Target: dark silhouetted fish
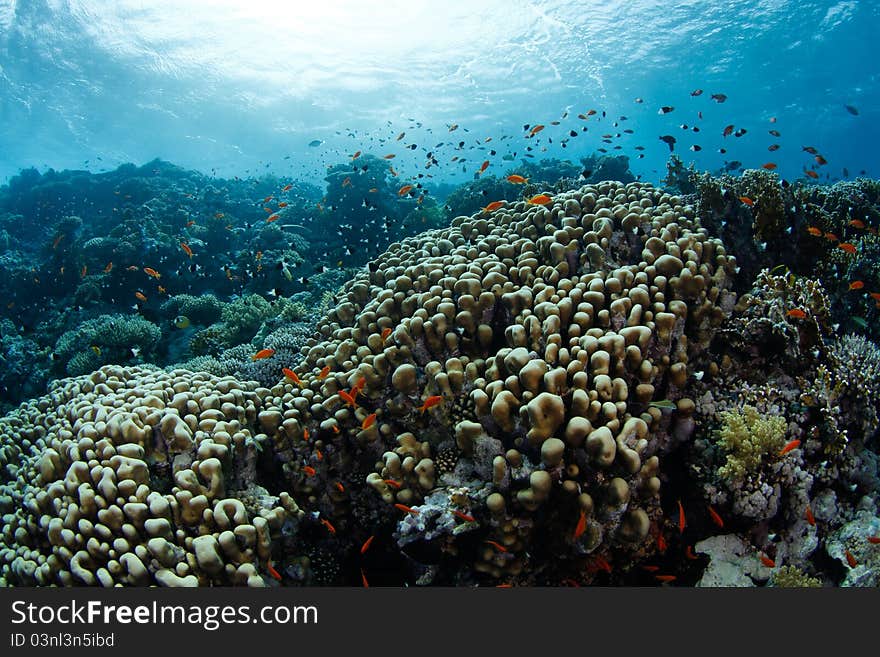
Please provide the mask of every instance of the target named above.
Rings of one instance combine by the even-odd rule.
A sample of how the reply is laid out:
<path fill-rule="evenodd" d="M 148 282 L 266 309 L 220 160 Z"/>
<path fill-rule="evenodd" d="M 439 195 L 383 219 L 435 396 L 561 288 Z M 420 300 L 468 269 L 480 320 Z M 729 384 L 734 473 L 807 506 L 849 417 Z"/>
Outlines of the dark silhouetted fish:
<path fill-rule="evenodd" d="M 859 113 L 858 109 L 855 107 L 851 105 L 844 105 L 845 109 L 851 114 L 854 115 L 858 115 Z"/>
<path fill-rule="evenodd" d="M 676 141 L 675 137 L 668 135 L 664 135 L 659 137 L 660 140 L 665 142 L 669 147 L 671 153 L 674 149 L 674 145 Z"/>

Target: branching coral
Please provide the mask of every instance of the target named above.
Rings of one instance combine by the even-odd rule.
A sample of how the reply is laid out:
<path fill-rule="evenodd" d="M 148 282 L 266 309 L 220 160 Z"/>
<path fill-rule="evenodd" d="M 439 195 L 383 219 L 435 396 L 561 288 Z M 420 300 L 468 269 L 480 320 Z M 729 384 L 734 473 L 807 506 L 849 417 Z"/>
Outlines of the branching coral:
<path fill-rule="evenodd" d="M 727 454 L 725 463 L 718 471 L 721 477 L 732 480 L 739 480 L 758 473 L 763 465 L 777 458 L 777 454 L 785 443 L 787 423 L 784 417 L 776 416 L 762 416 L 754 406 L 744 405 L 740 411 L 728 411 L 721 414 L 722 425 L 718 432 L 718 444 Z"/>

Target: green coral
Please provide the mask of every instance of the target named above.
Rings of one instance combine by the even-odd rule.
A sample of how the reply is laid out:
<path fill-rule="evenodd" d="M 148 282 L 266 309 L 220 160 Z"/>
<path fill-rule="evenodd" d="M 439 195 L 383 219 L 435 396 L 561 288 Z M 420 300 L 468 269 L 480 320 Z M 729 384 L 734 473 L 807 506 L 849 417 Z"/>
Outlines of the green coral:
<path fill-rule="evenodd" d="M 55 353 L 65 365 L 66 373 L 74 376 L 91 372 L 102 364 L 127 362 L 133 355 L 132 348 L 136 349 L 143 353 L 152 350 L 161 340 L 161 332 L 158 326 L 139 316 L 117 315 L 100 316 L 82 323 L 74 329 L 66 332 L 59 337 L 55 346 Z"/>
<path fill-rule="evenodd" d="M 248 342 L 256 333 L 264 321 L 276 314 L 276 310 L 270 302 L 257 294 L 240 297 L 225 305 L 221 312 L 221 321 L 224 326 L 226 340 L 227 344 L 232 345 Z"/>
<path fill-rule="evenodd" d="M 161 309 L 167 316 L 172 317 L 178 315 L 183 315 L 189 318 L 192 323 L 208 325 L 218 321 L 222 315 L 223 303 L 217 297 L 211 294 L 196 296 L 188 294 L 180 294 L 169 298 L 162 305 Z"/>
<path fill-rule="evenodd" d="M 785 565 L 774 572 L 772 578 L 772 586 L 782 588 L 820 588 L 822 584 L 821 580 L 817 578 L 809 576 L 803 571 L 793 566 Z"/>
<path fill-rule="evenodd" d="M 725 479 L 738 480 L 745 478 L 748 474 L 757 472 L 768 457 L 774 457 L 784 445 L 787 426 L 787 420 L 781 416 L 762 416 L 754 406 L 744 405 L 741 410 L 724 412 L 719 415 L 723 425 L 718 433 L 718 445 L 727 452 L 726 463 L 718 469 L 718 475 Z"/>

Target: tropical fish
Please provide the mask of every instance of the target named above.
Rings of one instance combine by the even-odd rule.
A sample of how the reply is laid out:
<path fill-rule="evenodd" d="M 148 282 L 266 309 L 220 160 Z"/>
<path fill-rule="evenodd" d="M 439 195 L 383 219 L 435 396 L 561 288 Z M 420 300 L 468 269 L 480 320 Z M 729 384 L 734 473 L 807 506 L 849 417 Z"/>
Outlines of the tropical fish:
<path fill-rule="evenodd" d="M 680 500 L 678 502 L 679 514 L 678 527 L 679 525 L 680 534 L 684 532 L 686 525 L 686 518 L 683 506 Z"/>
<path fill-rule="evenodd" d="M 654 575 L 655 579 L 663 583 L 669 583 L 674 581 L 678 578 L 674 575 Z"/>
<path fill-rule="evenodd" d="M 141 292 L 140 291 L 136 291 L 135 293 L 135 297 L 139 300 L 143 302 L 146 302 L 147 300 L 146 296 Z"/>
<path fill-rule="evenodd" d="M 316 472 L 316 470 L 312 467 L 307 465 L 303 465 L 302 469 L 306 474 L 307 476 L 311 477 L 315 476 Z"/>
<path fill-rule="evenodd" d="M 807 228 L 807 232 L 812 235 L 814 236 L 821 237 L 823 233 L 822 230 L 816 227 L 812 226 L 811 226 Z"/>
<path fill-rule="evenodd" d="M 488 213 L 492 212 L 501 208 L 506 204 L 506 201 L 502 200 L 496 201 L 490 203 L 482 209 L 483 212 Z"/>
<path fill-rule="evenodd" d="M 525 184 L 529 179 L 517 174 L 512 174 L 506 177 L 506 179 L 509 182 L 513 184 Z"/>
<path fill-rule="evenodd" d="M 410 514 L 417 515 L 421 512 L 418 510 L 403 504 L 397 503 L 393 505 L 399 510 Z"/>
<path fill-rule="evenodd" d="M 772 144 L 768 147 L 768 151 L 772 151 L 771 152 L 778 150 L 780 147 L 780 145 L 779 144 Z"/>
<path fill-rule="evenodd" d="M 360 572 L 362 576 L 362 584 L 364 588 L 369 588 L 369 584 L 363 569 L 361 567 Z"/>
<path fill-rule="evenodd" d="M 292 381 L 296 386 L 302 387 L 303 385 L 302 381 L 294 371 L 286 367 L 282 368 L 282 372 L 286 378 Z"/>
<path fill-rule="evenodd" d="M 427 397 L 419 410 L 422 414 L 429 409 L 440 404 L 443 400 L 442 396 L 436 395 Z"/>
<path fill-rule="evenodd" d="M 708 510 L 710 517 L 714 524 L 715 524 L 720 528 L 724 528 L 724 523 L 722 518 L 712 506 L 708 504 Z"/>
<path fill-rule="evenodd" d="M 101 351 L 99 347 L 95 345 L 92 345 L 91 348 L 94 353 L 98 356 L 102 355 L 101 354 Z"/>
<path fill-rule="evenodd" d="M 769 568 L 775 568 L 776 564 L 774 560 L 764 554 L 760 554 L 760 560 L 763 565 Z"/>
<path fill-rule="evenodd" d="M 541 124 L 538 124 L 533 127 L 530 131 L 528 137 L 532 137 L 539 132 L 543 130 L 545 126 Z"/>
<path fill-rule="evenodd" d="M 695 97 L 700 96 L 703 92 L 703 90 L 701 89 L 696 89 L 689 94 L 693 97 Z"/>
<path fill-rule="evenodd" d="M 452 510 L 453 515 L 467 522 L 475 522 L 475 518 L 467 514 L 457 510 Z"/>
<path fill-rule="evenodd" d="M 391 327 L 386 327 L 382 329 L 380 336 L 383 342 L 387 340 L 387 338 L 391 335 L 392 331 Z"/>
<path fill-rule="evenodd" d="M 534 205 L 547 205 L 552 203 L 552 198 L 545 194 L 539 194 L 534 196 L 527 200 L 527 204 Z"/>
<path fill-rule="evenodd" d="M 403 186 L 397 191 L 398 196 L 402 196 L 406 194 L 411 190 L 413 189 L 413 185 L 409 184 Z"/>
<path fill-rule="evenodd" d="M 351 180 L 350 176 L 344 179 L 341 186 L 343 187 L 350 186 L 351 186 Z"/>
<path fill-rule="evenodd" d="M 336 534 L 336 530 L 332 523 L 328 520 L 323 518 L 320 521 L 327 529 L 330 533 L 330 534 L 334 535 Z"/>
<path fill-rule="evenodd" d="M 319 380 L 323 380 L 324 379 L 328 376 L 331 370 L 329 365 L 327 365 L 322 368 L 317 376 Z"/>
<path fill-rule="evenodd" d="M 364 418 L 361 425 L 362 430 L 368 429 L 375 424 L 376 418 L 376 413 L 374 412 Z"/>
<path fill-rule="evenodd" d="M 849 550 L 845 550 L 845 557 L 848 564 L 850 568 L 855 568 L 858 564 L 857 560 L 854 557 Z"/>
<path fill-rule="evenodd" d="M 795 439 L 788 442 L 778 453 L 779 456 L 783 456 L 789 452 L 799 447 L 802 441 Z"/>
<path fill-rule="evenodd" d="M 693 548 L 693 546 L 689 545 L 686 548 L 685 555 L 687 559 L 692 560 L 697 560 L 700 558 L 694 553 Z"/>
<path fill-rule="evenodd" d="M 269 358 L 275 354 L 275 350 L 268 348 L 264 348 L 255 353 L 252 357 L 252 361 L 254 361 Z"/>
<path fill-rule="evenodd" d="M 179 329 L 185 329 L 189 327 L 191 323 L 188 317 L 183 315 L 179 315 L 175 317 L 174 322 L 175 327 Z"/>
<path fill-rule="evenodd" d="M 675 137 L 668 135 L 664 135 L 659 137 L 660 140 L 665 142 L 668 146 L 671 153 L 674 149 L 676 141 Z"/>
<path fill-rule="evenodd" d="M 726 137 L 732 134 L 735 126 L 731 124 L 725 127 L 722 133 L 723 137 Z"/>
<path fill-rule="evenodd" d="M 827 160 L 821 155 L 818 154 L 814 156 L 814 159 L 818 165 L 825 165 L 827 164 Z"/>
<path fill-rule="evenodd" d="M 354 397 L 349 393 L 341 389 L 338 394 L 343 401 L 348 405 L 355 409 L 357 405 Z"/>
<path fill-rule="evenodd" d="M 754 206 L 755 202 L 754 200 L 747 196 L 740 196 L 739 199 L 741 202 L 749 206 Z"/>
<path fill-rule="evenodd" d="M 283 578 L 278 571 L 273 567 L 272 561 L 267 561 L 267 569 L 270 576 L 274 579 L 279 581 Z"/>
<path fill-rule="evenodd" d="M 489 167 L 490 162 L 489 160 L 485 160 L 482 164 L 478 172 L 476 173 L 481 174 Z"/>
<path fill-rule="evenodd" d="M 654 407 L 662 409 L 677 409 L 677 404 L 671 400 L 665 399 L 663 400 L 658 400 L 650 402 L 648 405 Z"/>
<path fill-rule="evenodd" d="M 293 188 L 291 183 L 290 183 L 286 185 L 281 189 L 281 192 L 286 192 Z"/>
<path fill-rule="evenodd" d="M 848 222 L 850 226 L 852 226 L 858 229 L 864 229 L 865 227 L 865 223 L 858 219 L 853 219 Z"/>
<path fill-rule="evenodd" d="M 787 311 L 787 316 L 792 318 L 799 319 L 803 319 L 807 316 L 806 312 L 799 308 L 795 308 Z"/>
<path fill-rule="evenodd" d="M 761 167 L 767 170 L 773 170 L 777 168 L 776 164 L 772 162 L 764 163 Z"/>
<path fill-rule="evenodd" d="M 827 231 L 824 235 L 825 239 L 826 239 L 833 242 L 839 241 L 839 240 L 838 236 L 832 233 L 828 232 Z"/>
<path fill-rule="evenodd" d="M 674 108 L 673 106 L 663 106 L 658 110 L 658 114 L 666 114 L 671 112 L 675 109 Z"/>
<path fill-rule="evenodd" d="M 363 554 L 368 550 L 375 537 L 374 535 L 371 535 L 362 545 L 360 549 L 360 553 Z"/>
<path fill-rule="evenodd" d="M 857 248 L 853 244 L 849 243 L 840 243 L 837 247 L 848 253 L 853 255 L 857 253 Z"/>
<path fill-rule="evenodd" d="M 273 213 L 273 214 L 267 217 L 266 219 L 266 223 L 271 223 L 278 220 L 281 216 L 277 213 Z"/>
<path fill-rule="evenodd" d="M 392 159 L 393 159 L 397 156 L 394 154 L 388 154 L 383 156 L 383 159 L 389 160 Z"/>
<path fill-rule="evenodd" d="M 187 254 L 189 258 L 193 258 L 193 252 L 186 242 L 181 242 L 180 245 L 181 249 Z"/>
<path fill-rule="evenodd" d="M 807 523 L 811 526 L 815 526 L 816 522 L 810 506 L 808 504 L 805 509 L 805 519 Z"/>
<path fill-rule="evenodd" d="M 586 516 L 583 510 L 580 510 L 579 518 L 574 532 L 574 539 L 578 539 L 584 534 L 587 525 Z"/>
<path fill-rule="evenodd" d="M 361 155 L 361 151 L 359 150 L 354 153 L 354 154 L 350 156 L 352 160 L 356 159 Z"/>
<path fill-rule="evenodd" d="M 508 552 L 508 549 L 496 541 L 487 539 L 484 542 L 490 545 L 498 550 L 502 552 Z"/>
<path fill-rule="evenodd" d="M 854 290 L 859 290 L 863 288 L 864 288 L 864 282 L 860 280 L 855 280 L 857 281 L 852 281 L 849 285 L 849 290 L 853 291 Z"/>
<path fill-rule="evenodd" d="M 819 177 L 818 173 L 816 171 L 812 170 L 804 169 L 804 174 L 813 179 L 818 179 Z"/>
<path fill-rule="evenodd" d="M 880 544 L 880 536 L 867 536 L 867 541 L 872 544 Z"/>
<path fill-rule="evenodd" d="M 858 115 L 859 113 L 858 109 L 854 106 L 850 105 L 846 104 L 848 105 L 844 105 L 844 106 L 847 111 L 848 112 L 853 115 Z"/>
<path fill-rule="evenodd" d="M 719 103 L 722 103 L 726 101 L 727 97 L 725 94 L 721 93 L 716 93 L 718 94 L 712 94 L 711 97 L 714 100 Z"/>

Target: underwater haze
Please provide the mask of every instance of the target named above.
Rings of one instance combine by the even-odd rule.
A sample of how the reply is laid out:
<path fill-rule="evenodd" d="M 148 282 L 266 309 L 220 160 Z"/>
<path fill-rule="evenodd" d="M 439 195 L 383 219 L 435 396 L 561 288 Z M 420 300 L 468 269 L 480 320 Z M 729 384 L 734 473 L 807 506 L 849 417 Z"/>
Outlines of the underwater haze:
<path fill-rule="evenodd" d="M 340 155 L 373 146 L 406 130 L 405 141 L 395 145 L 400 166 L 423 166 L 425 153 L 432 150 L 441 162 L 433 177 L 453 181 L 470 179 L 488 145 L 463 164 L 450 163 L 453 143 L 490 138 L 497 157 L 526 154 L 523 125 L 548 125 L 534 153 L 575 160 L 603 146 L 600 135 L 631 128 L 613 143 L 632 158 L 632 171 L 646 180 L 659 180 L 670 152 L 660 135 L 676 136 L 675 152 L 709 171 L 735 160 L 754 167 L 773 160 L 782 176 L 797 177 L 814 163 L 801 146 L 817 147 L 831 164 L 821 175 L 836 178 L 878 171 L 880 86 L 872 44 L 880 24 L 880 5 L 872 2 L 771 0 L 666 2 L 659 0 L 552 2 L 488 1 L 300 2 L 173 1 L 1 0 L 0 5 L 0 176 L 8 177 L 25 166 L 102 170 L 159 157 L 189 168 L 230 176 L 267 171 L 317 182 Z M 606 112 L 606 120 L 584 123 L 575 117 L 591 108 Z M 721 136 L 728 124 L 748 131 L 739 138 Z M 709 97 L 721 93 L 728 98 L 721 104 Z M 661 106 L 675 109 L 658 116 Z M 767 135 L 774 126 L 782 137 Z"/>

